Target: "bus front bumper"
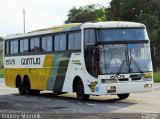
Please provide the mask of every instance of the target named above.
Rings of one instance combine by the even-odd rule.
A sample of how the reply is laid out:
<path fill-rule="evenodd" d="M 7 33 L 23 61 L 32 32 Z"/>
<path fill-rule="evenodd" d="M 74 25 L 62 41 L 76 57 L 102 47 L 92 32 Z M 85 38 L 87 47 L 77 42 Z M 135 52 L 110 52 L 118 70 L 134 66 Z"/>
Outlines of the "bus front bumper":
<path fill-rule="evenodd" d="M 152 81 L 145 81 L 141 82 L 133 82 L 117 83 L 103 84 L 99 84 L 99 89 L 100 95 L 111 95 L 118 94 L 133 93 L 148 92 L 152 91 L 153 83 Z"/>

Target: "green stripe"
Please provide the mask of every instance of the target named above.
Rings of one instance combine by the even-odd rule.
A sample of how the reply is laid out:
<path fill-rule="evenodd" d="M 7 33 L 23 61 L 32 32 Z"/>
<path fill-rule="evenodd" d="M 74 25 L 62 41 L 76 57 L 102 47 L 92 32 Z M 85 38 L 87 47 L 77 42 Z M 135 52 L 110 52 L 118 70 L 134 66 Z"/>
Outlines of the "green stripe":
<path fill-rule="evenodd" d="M 69 62 L 71 54 L 72 53 L 65 53 L 67 52 L 63 53 L 60 60 L 61 60 L 59 66 L 59 67 L 55 81 L 53 90 L 57 92 L 62 92 L 63 87 L 66 75 L 66 74 L 68 67 Z"/>
<path fill-rule="evenodd" d="M 48 81 L 47 85 L 46 90 L 52 90 L 53 92 L 53 88 L 56 76 L 57 76 L 57 73 L 60 61 L 61 54 L 59 53 L 60 54 L 56 53 L 53 55 L 53 58 L 50 72 Z"/>

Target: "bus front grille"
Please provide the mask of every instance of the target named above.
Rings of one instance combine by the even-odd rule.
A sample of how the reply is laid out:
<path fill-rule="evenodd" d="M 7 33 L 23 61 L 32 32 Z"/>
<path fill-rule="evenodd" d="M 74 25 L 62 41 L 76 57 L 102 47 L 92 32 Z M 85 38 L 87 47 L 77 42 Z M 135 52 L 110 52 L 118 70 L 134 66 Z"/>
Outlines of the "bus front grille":
<path fill-rule="evenodd" d="M 128 81 L 128 78 L 123 78 L 121 79 L 117 79 L 120 81 Z"/>

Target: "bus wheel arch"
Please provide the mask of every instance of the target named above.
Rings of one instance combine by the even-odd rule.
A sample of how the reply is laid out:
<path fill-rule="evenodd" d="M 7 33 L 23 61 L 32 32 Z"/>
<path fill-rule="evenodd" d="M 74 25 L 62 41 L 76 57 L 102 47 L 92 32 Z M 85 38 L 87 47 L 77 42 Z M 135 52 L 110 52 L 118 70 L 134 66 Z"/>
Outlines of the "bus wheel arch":
<path fill-rule="evenodd" d="M 17 75 L 16 78 L 16 83 L 15 81 L 16 87 L 17 89 L 18 87 L 19 94 L 24 95 L 22 94 L 26 94 L 25 93 L 24 87 L 22 79 L 20 75 Z"/>
<path fill-rule="evenodd" d="M 79 76 L 76 76 L 73 81 L 72 88 L 73 86 L 73 92 L 77 92 L 76 93 L 78 100 L 88 100 L 89 99 L 89 95 L 87 94 L 85 94 L 85 89 L 84 84 L 82 80 Z"/>
<path fill-rule="evenodd" d="M 117 94 L 117 95 L 121 101 L 122 100 L 128 98 L 130 94 L 128 93 L 124 94 Z"/>

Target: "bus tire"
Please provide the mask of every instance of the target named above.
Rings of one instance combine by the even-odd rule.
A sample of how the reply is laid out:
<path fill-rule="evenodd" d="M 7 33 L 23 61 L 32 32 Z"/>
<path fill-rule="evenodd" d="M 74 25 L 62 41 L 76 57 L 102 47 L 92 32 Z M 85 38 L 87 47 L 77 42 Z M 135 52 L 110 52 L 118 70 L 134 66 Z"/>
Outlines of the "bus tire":
<path fill-rule="evenodd" d="M 16 87 L 18 88 L 19 94 L 24 95 L 25 93 L 24 85 L 23 84 L 22 80 L 20 76 L 17 76 L 16 81 Z"/>
<path fill-rule="evenodd" d="M 125 99 L 129 97 L 129 93 L 127 94 L 119 94 L 117 95 L 119 98 L 121 100 Z"/>
<path fill-rule="evenodd" d="M 40 90 L 31 90 L 31 94 L 33 95 L 37 95 L 40 94 Z"/>
<path fill-rule="evenodd" d="M 30 95 L 31 93 L 31 87 L 29 78 L 27 77 L 28 76 L 24 77 L 24 87 L 26 95 Z"/>
<path fill-rule="evenodd" d="M 78 101 L 79 100 L 84 101 L 89 99 L 89 95 L 85 94 L 84 93 L 84 87 L 83 83 L 81 79 L 79 79 L 79 81 L 78 79 L 74 85 L 74 90 L 76 93 Z"/>

